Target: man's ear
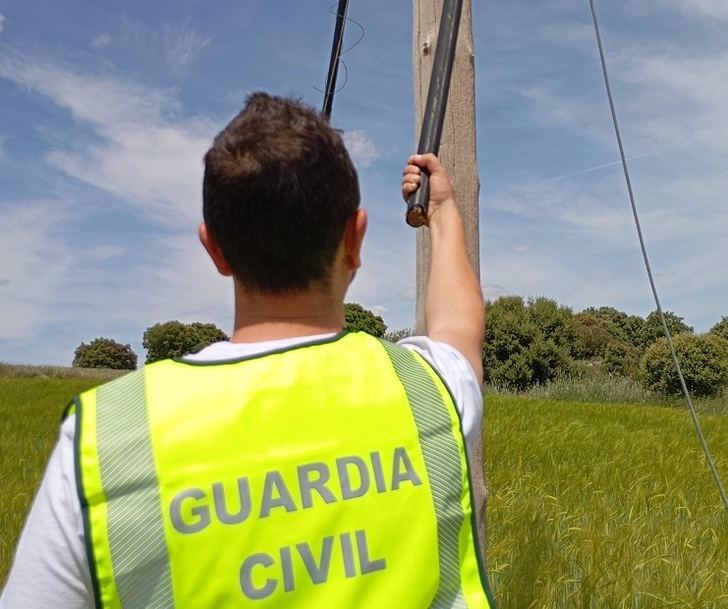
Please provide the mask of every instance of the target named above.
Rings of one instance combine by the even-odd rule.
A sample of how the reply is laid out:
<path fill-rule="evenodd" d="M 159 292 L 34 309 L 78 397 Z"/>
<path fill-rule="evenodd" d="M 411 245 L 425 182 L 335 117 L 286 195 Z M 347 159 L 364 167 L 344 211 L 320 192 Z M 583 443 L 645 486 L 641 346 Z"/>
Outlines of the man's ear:
<path fill-rule="evenodd" d="M 351 215 L 346 224 L 343 241 L 345 261 L 351 270 L 357 270 L 361 265 L 361 249 L 368 223 L 368 218 L 365 210 L 360 208 Z"/>
<path fill-rule="evenodd" d="M 225 259 L 221 249 L 210 233 L 205 223 L 204 222 L 199 225 L 198 231 L 199 239 L 211 258 L 219 273 L 224 276 L 233 276 L 233 271 Z"/>

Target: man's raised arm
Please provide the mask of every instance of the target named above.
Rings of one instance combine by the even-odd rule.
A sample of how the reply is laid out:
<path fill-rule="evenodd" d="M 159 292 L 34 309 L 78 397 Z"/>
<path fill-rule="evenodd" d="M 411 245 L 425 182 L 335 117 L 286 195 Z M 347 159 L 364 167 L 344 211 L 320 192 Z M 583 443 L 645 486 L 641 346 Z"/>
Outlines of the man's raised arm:
<path fill-rule="evenodd" d="M 484 337 L 485 308 L 480 283 L 467 254 L 464 229 L 461 216 L 453 195 L 452 185 L 446 169 L 436 156 L 432 153 L 411 156 L 403 173 L 402 192 L 405 200 L 419 187 L 421 171 L 425 170 L 429 175 L 429 194 L 428 223 L 431 246 L 431 260 L 425 306 L 427 336 L 455 347 L 467 358 L 474 370 L 478 379 L 482 381 L 482 345 Z"/>

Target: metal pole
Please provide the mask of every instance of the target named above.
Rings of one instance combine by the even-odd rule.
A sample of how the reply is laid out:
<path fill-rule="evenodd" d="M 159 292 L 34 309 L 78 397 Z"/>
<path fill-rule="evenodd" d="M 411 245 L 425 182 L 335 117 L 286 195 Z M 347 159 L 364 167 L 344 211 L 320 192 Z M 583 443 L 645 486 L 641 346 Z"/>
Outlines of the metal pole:
<path fill-rule="evenodd" d="M 322 115 L 328 120 L 331 115 L 339 64 L 342 50 L 344 31 L 348 6 L 348 0 L 339 0 L 335 30 L 331 53 L 322 112 Z"/>
<path fill-rule="evenodd" d="M 437 43 L 418 148 L 420 154 L 431 152 L 437 154 L 439 149 L 456 48 L 462 5 L 462 0 L 445 0 L 441 16 Z M 410 226 L 417 227 L 426 224 L 429 194 L 428 177 L 423 173 L 420 188 L 411 195 L 407 203 L 406 221 Z"/>

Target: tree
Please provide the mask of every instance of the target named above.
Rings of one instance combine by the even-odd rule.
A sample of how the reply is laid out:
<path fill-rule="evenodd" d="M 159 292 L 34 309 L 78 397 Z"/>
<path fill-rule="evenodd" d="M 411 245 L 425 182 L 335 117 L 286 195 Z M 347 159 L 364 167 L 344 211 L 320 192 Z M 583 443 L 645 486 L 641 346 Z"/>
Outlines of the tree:
<path fill-rule="evenodd" d="M 359 304 L 355 303 L 347 303 L 344 305 L 345 309 L 346 329 L 352 332 L 362 331 L 376 337 L 383 337 L 387 328 L 382 318 Z"/>
<path fill-rule="evenodd" d="M 716 335 L 720 336 L 723 338 L 728 339 L 728 317 L 724 316 L 721 321 L 717 323 L 711 328 L 709 332 Z"/>
<path fill-rule="evenodd" d="M 631 344 L 623 341 L 613 340 L 607 344 L 604 354 L 604 369 L 610 374 L 623 376 L 634 380 L 638 380 L 640 376 L 640 361 L 641 353 L 639 349 Z"/>
<path fill-rule="evenodd" d="M 108 338 L 99 337 L 87 344 L 82 342 L 75 351 L 72 366 L 84 368 L 104 368 L 120 370 L 134 370 L 137 366 L 137 356 L 129 344 L 124 345 Z"/>
<path fill-rule="evenodd" d="M 644 324 L 645 320 L 639 316 L 627 314 L 612 307 L 604 306 L 599 308 L 589 307 L 580 313 L 592 315 L 600 320 L 613 339 L 619 341 L 631 344 L 636 347 L 640 347 L 639 335 Z"/>
<path fill-rule="evenodd" d="M 573 332 L 574 336 L 572 346 L 572 354 L 578 358 L 584 358 L 603 357 L 607 346 L 614 338 L 608 327 L 606 322 L 592 313 L 586 312 L 582 312 L 574 316 L 573 325 Z"/>
<path fill-rule="evenodd" d="M 413 333 L 411 328 L 404 328 L 406 329 L 395 330 L 387 332 L 383 335 L 384 339 L 390 342 L 395 343 L 405 338 L 412 337 Z"/>
<path fill-rule="evenodd" d="M 214 324 L 195 322 L 188 325 L 175 320 L 156 324 L 146 329 L 143 338 L 143 347 L 147 350 L 146 363 L 150 363 L 164 359 L 178 357 L 188 354 L 195 353 L 212 343 L 220 341 L 228 340 L 228 336 Z"/>
<path fill-rule="evenodd" d="M 658 312 L 653 310 L 648 316 L 639 333 L 639 343 L 642 348 L 646 349 L 657 340 L 665 336 L 663 325 Z M 665 311 L 664 314 L 666 323 L 671 335 L 675 336 L 682 333 L 693 333 L 693 328 L 684 323 L 683 318 L 670 311 Z"/>
<path fill-rule="evenodd" d="M 570 309 L 558 305 L 552 300 L 545 298 L 532 299 L 527 303 L 519 296 L 501 297 L 488 305 L 488 317 L 483 355 L 485 377 L 487 382 L 522 389 L 537 383 L 544 383 L 572 370 L 573 363 L 569 347 L 572 337 L 572 313 Z"/>
<path fill-rule="evenodd" d="M 687 387 L 695 396 L 708 396 L 718 394 L 728 383 L 728 340 L 714 334 L 696 335 L 686 332 L 674 336 L 673 341 L 675 349 Z M 647 350 L 641 362 L 645 385 L 648 389 L 668 395 L 679 395 L 682 391 L 677 372 L 670 354 L 667 339 L 663 337 L 656 340 Z"/>

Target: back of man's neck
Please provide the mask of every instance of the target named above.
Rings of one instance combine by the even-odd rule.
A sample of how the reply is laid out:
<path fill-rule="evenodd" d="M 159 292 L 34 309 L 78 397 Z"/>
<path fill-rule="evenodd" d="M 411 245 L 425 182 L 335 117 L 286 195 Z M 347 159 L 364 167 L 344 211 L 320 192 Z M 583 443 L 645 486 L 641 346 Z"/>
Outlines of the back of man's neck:
<path fill-rule="evenodd" d="M 267 295 L 244 293 L 236 294 L 235 327 L 230 342 L 259 342 L 340 332 L 345 324 L 343 304 L 340 299 L 318 292 L 306 292 L 278 297 Z"/>
<path fill-rule="evenodd" d="M 241 327 L 236 327 L 229 341 L 233 343 L 248 343 L 272 341 L 277 340 L 337 333 L 342 330 L 343 325 L 328 325 L 287 322 L 260 322 L 262 323 L 248 325 Z"/>

